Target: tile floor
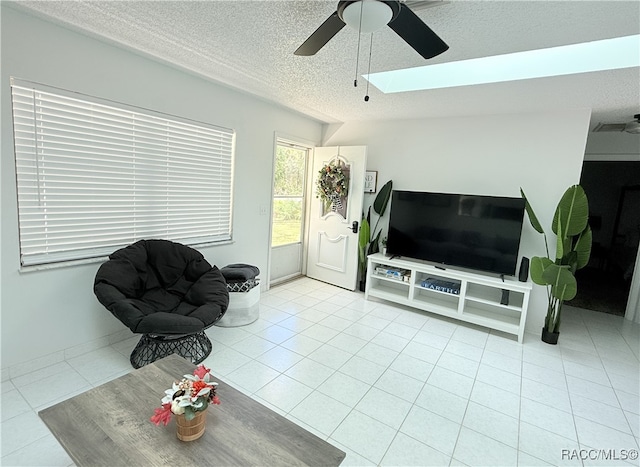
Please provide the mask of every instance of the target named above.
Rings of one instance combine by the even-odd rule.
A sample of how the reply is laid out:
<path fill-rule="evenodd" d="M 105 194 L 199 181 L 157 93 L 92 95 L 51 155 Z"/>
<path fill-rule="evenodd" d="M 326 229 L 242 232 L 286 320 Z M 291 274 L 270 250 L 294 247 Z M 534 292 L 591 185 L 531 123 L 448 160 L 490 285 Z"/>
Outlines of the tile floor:
<path fill-rule="evenodd" d="M 260 319 L 249 326 L 234 328 L 212 328 L 207 331 L 215 346 L 205 363 L 223 380 L 347 452 L 343 465 L 525 466 L 550 465 L 638 465 L 638 460 L 620 458 L 637 453 L 640 437 L 640 327 L 615 316 L 567 307 L 558 347 L 541 343 L 537 332 L 526 336 L 522 346 L 508 336 L 378 301 L 365 301 L 362 293 L 353 293 L 305 278 L 277 287 L 262 295 Z M 2 465 L 32 465 L 65 466 L 74 464 L 39 419 L 37 411 L 130 371 L 128 356 L 136 341 L 135 337 L 2 383 Z"/>

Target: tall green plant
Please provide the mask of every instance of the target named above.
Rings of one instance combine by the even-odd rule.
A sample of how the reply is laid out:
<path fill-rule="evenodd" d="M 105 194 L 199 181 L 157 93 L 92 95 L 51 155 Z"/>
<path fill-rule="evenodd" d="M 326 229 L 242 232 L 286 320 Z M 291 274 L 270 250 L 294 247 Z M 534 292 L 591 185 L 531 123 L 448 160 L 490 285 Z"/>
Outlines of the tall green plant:
<path fill-rule="evenodd" d="M 372 206 L 374 211 L 379 216 L 372 230 L 371 227 L 371 207 L 369 207 L 367 215 L 362 218 L 359 234 L 359 266 L 361 281 L 365 278 L 367 266 L 367 256 L 380 251 L 379 244 L 382 230 L 378 230 L 378 225 L 386 210 L 392 191 L 392 181 L 390 180 L 381 188 L 376 197 Z"/>
<path fill-rule="evenodd" d="M 367 253 L 370 235 L 370 226 L 368 221 L 366 217 L 363 217 L 361 223 L 359 232 L 358 245 L 359 264 L 360 278 L 363 281 L 365 277 L 367 264 Z"/>
<path fill-rule="evenodd" d="M 552 224 L 552 230 L 556 237 L 556 244 L 555 261 L 551 258 L 547 236 L 522 189 L 521 193 L 529 219 L 533 228 L 544 236 L 547 257 L 533 257 L 531 261 L 530 272 L 533 283 L 547 287 L 548 304 L 547 313 L 545 319 L 545 327 L 548 332 L 559 332 L 563 302 L 572 299 L 577 295 L 577 282 L 575 278 L 576 271 L 587 265 L 590 257 L 592 240 L 592 234 L 588 221 L 589 212 L 587 195 L 580 185 L 573 185 L 567 189 L 557 205 Z"/>

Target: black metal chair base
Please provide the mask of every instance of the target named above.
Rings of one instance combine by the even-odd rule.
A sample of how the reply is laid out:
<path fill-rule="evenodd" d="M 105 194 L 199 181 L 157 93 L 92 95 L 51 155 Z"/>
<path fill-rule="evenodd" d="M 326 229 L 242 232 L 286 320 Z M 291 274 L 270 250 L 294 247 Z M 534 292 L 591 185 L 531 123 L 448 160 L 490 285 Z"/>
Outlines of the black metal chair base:
<path fill-rule="evenodd" d="M 211 353 L 212 347 L 212 343 L 206 335 L 204 331 L 195 334 L 174 336 L 166 335 L 143 334 L 130 356 L 130 361 L 133 367 L 137 369 L 155 361 L 175 353 L 190 361 L 195 364 L 199 364 Z"/>

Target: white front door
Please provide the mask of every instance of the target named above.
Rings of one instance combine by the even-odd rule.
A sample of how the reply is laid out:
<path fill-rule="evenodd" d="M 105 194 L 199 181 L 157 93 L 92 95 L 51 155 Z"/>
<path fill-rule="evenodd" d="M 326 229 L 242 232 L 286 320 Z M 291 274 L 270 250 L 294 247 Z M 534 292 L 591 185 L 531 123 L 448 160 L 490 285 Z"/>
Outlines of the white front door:
<path fill-rule="evenodd" d="M 313 178 L 309 228 L 309 244 L 307 262 L 307 276 L 325 282 L 350 290 L 355 290 L 357 282 L 358 268 L 358 230 L 362 215 L 364 192 L 364 182 L 366 166 L 366 146 L 355 146 L 343 147 L 333 147 L 315 148 L 314 153 L 312 174 Z M 343 183 L 332 193 L 331 200 L 324 201 L 316 197 L 321 169 L 325 171 L 327 167 L 339 167 L 344 177 Z M 338 174 L 331 177 L 324 177 L 325 187 L 343 176 Z M 340 186 L 345 186 L 347 190 L 346 196 L 342 196 Z M 354 232 L 354 222 L 358 223 Z"/>

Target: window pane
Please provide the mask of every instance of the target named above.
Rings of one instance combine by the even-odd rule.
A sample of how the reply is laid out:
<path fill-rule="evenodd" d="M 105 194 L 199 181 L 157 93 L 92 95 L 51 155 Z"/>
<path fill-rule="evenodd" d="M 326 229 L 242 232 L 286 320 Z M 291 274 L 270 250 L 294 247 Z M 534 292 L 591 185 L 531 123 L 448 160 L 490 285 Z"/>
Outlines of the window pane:
<path fill-rule="evenodd" d="M 53 88 L 12 79 L 12 99 L 20 242 L 21 264 L 27 266 L 106 256 L 118 248 L 144 238 L 162 238 L 190 245 L 226 241 L 231 238 L 232 167 L 235 135 L 232 130 L 211 126 Z"/>
<path fill-rule="evenodd" d="M 278 145 L 277 149 L 275 169 L 274 196 L 302 196 L 304 188 L 305 164 L 307 150 Z"/>
<path fill-rule="evenodd" d="M 293 243 L 301 242 L 302 209 L 303 205 L 302 198 L 292 199 L 275 198 L 274 201 L 274 211 L 272 231 L 272 246 L 278 246 Z"/>

